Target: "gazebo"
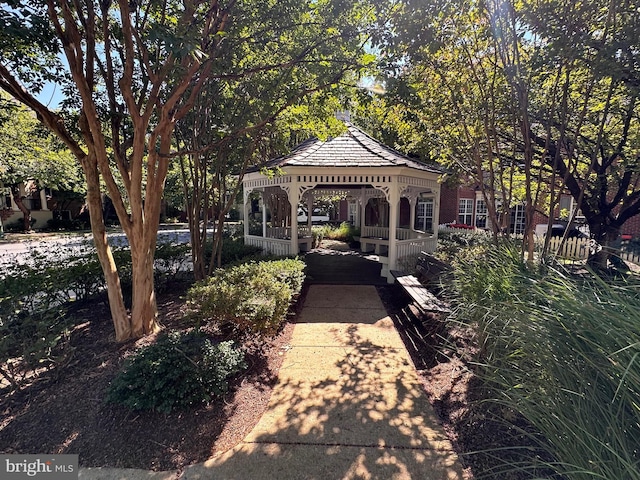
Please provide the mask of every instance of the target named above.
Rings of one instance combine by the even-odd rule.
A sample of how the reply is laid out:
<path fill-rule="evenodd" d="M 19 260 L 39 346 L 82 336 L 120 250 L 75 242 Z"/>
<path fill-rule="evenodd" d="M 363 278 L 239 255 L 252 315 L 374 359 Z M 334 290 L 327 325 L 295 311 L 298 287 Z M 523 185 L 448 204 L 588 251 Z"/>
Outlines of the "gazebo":
<path fill-rule="evenodd" d="M 440 190 L 439 178 L 443 171 L 439 168 L 418 162 L 380 143 L 350 123 L 346 122 L 347 132 L 325 142 L 314 138 L 302 143 L 286 156 L 274 159 L 261 168 L 249 172 L 243 177 L 244 207 L 244 243 L 261 247 L 265 252 L 277 255 L 295 255 L 310 248 L 312 240 L 311 232 L 314 197 L 336 195 L 349 201 L 351 206 L 350 219 L 360 230 L 360 243 L 363 251 L 372 251 L 383 265 L 383 275 L 392 281 L 389 271 L 398 268 L 422 251 L 432 252 L 436 249 Z M 298 206 L 307 205 L 307 221 L 298 223 Z M 249 220 L 252 216 L 255 220 L 252 227 Z"/>

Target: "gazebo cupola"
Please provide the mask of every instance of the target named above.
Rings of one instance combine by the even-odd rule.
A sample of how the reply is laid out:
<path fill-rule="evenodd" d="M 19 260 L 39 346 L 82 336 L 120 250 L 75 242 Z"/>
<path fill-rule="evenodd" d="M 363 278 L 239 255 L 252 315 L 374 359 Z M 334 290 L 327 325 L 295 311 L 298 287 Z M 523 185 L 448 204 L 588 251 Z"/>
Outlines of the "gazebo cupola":
<path fill-rule="evenodd" d="M 270 161 L 260 169 L 247 173 L 243 180 L 245 219 L 245 243 L 262 247 L 265 252 L 280 255 L 294 255 L 310 246 L 311 238 L 311 224 L 314 196 L 336 194 L 349 199 L 357 205 L 356 225 L 361 230 L 361 244 L 364 249 L 373 248 L 385 266 L 384 272 L 398 268 L 404 259 L 418 254 L 422 251 L 432 252 L 436 249 L 440 188 L 439 178 L 443 172 L 440 168 L 418 162 L 378 142 L 350 123 L 346 121 L 347 130 L 344 134 L 324 142 L 314 138 L 302 143 L 288 155 Z M 256 204 L 256 193 L 263 207 L 257 218 L 261 228 L 250 229 L 249 220 L 252 206 Z M 297 213 L 299 204 L 308 205 L 308 221 L 300 226 Z M 372 221 L 367 212 L 374 206 L 384 213 Z M 401 211 L 410 213 L 401 226 Z"/>

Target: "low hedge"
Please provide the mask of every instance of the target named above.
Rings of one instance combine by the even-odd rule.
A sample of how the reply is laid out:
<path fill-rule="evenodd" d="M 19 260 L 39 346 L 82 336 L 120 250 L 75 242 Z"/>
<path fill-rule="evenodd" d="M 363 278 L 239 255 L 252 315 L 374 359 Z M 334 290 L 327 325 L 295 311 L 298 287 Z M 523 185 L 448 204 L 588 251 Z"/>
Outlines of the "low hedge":
<path fill-rule="evenodd" d="M 294 296 L 300 292 L 304 279 L 304 262 L 297 259 L 272 260 L 271 261 L 253 262 L 218 270 L 209 278 L 194 285 L 188 292 L 188 304 L 191 314 L 200 321 L 214 321 L 221 327 L 230 326 L 239 331 L 269 334 L 275 332 L 286 318 L 286 314 Z"/>
<path fill-rule="evenodd" d="M 59 361 L 64 353 L 63 347 L 75 320 L 68 312 L 71 305 L 104 295 L 105 287 L 103 273 L 93 247 L 88 244 L 77 246 L 57 245 L 55 256 L 46 250 L 33 248 L 22 258 L 8 265 L 0 274 L 0 366 L 0 378 L 4 378 L 14 388 L 19 387 L 31 370 L 52 365 Z M 188 258 L 188 246 L 180 245 L 160 244 L 156 250 L 155 286 L 159 291 L 179 272 L 183 272 L 186 267 L 185 262 Z M 131 260 L 129 250 L 120 247 L 113 249 L 125 294 L 131 290 Z"/>

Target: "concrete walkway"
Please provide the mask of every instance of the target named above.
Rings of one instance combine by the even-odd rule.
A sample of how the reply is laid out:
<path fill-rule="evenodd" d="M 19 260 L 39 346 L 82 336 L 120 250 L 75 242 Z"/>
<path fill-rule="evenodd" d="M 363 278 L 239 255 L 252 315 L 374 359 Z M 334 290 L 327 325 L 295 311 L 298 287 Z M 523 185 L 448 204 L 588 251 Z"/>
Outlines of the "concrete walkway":
<path fill-rule="evenodd" d="M 360 285 L 311 285 L 299 319 L 266 412 L 256 426 L 240 444 L 226 453 L 185 469 L 180 478 L 191 480 L 236 479 L 240 480 L 411 479 L 429 480 L 462 479 L 462 469 L 422 390 L 410 357 L 383 306 L 374 286 Z M 177 472 L 147 472 L 136 470 L 80 469 L 80 479 L 175 479 Z"/>

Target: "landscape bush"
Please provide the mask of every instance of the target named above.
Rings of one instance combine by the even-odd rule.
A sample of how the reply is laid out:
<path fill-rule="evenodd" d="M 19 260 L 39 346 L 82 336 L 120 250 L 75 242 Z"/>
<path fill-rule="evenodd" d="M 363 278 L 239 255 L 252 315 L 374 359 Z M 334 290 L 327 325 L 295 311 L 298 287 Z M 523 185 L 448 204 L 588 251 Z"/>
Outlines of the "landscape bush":
<path fill-rule="evenodd" d="M 567 479 L 640 479 L 640 328 L 640 282 L 603 280 L 594 275 L 575 277 L 564 271 L 529 266 L 524 262 L 519 248 L 514 246 L 494 249 L 479 257 L 468 257 L 457 266 L 455 283 L 458 305 L 456 322 L 477 332 L 478 353 L 471 363 L 474 372 L 483 383 L 485 395 L 481 402 L 496 405 L 495 412 L 516 412 L 515 417 L 525 419 L 531 430 L 524 429 L 510 413 L 499 420 L 509 423 L 508 428 L 524 436 L 546 454 L 544 462 L 537 455 L 519 456 L 517 452 L 532 452 L 528 445 L 514 445 L 510 462 L 499 463 L 487 452 L 494 467 L 484 474 L 489 478 L 501 478 L 512 470 L 533 473 L 542 465 Z"/>
<path fill-rule="evenodd" d="M 84 230 L 89 227 L 85 221 L 81 219 L 77 219 L 55 218 L 55 217 L 47 221 L 47 226 L 42 230 L 49 231 L 71 231 Z"/>
<path fill-rule="evenodd" d="M 256 258 L 260 256 L 262 252 L 262 248 L 255 246 L 244 244 L 244 238 L 236 236 L 234 232 L 225 232 L 223 235 L 223 240 L 221 258 L 221 262 L 222 266 L 238 263 L 250 258 Z M 213 245 L 209 240 L 204 248 L 204 254 L 208 264 L 211 260 Z"/>
<path fill-rule="evenodd" d="M 349 222 L 343 222 L 337 227 L 329 227 L 325 234 L 325 238 L 346 242 L 348 243 L 353 242 L 355 236 L 359 236 L 359 229 L 355 227 Z"/>
<path fill-rule="evenodd" d="M 57 245 L 55 255 L 43 248 L 33 248 L 21 259 L 7 265 L 0 277 L 0 363 L 0 377 L 4 377 L 13 388 L 18 387 L 31 369 L 55 365 L 64 355 L 64 349 L 57 348 L 64 344 L 73 325 L 72 316 L 67 314 L 71 306 L 103 295 L 105 291 L 103 275 L 99 262 L 92 247 L 86 244 L 71 246 Z M 188 247 L 180 245 L 159 244 L 156 257 L 159 266 L 155 270 L 157 287 L 161 289 L 184 265 Z M 124 288 L 131 283 L 130 253 L 126 248 L 113 248 Z"/>
<path fill-rule="evenodd" d="M 438 236 L 438 245 L 435 254 L 438 258 L 448 263 L 454 263 L 462 261 L 466 258 L 471 258 L 483 255 L 488 249 L 493 248 L 494 244 L 493 238 L 484 231 L 472 231 L 461 230 L 457 231 L 439 231 Z"/>
<path fill-rule="evenodd" d="M 251 262 L 218 270 L 210 277 L 194 285 L 188 292 L 188 304 L 191 315 L 200 321 L 208 322 L 212 321 L 221 327 L 230 326 L 240 332 L 249 332 L 267 334 L 276 332 L 284 320 L 294 295 L 300 292 L 304 279 L 304 262 L 297 259 L 282 259 L 269 261 Z"/>
<path fill-rule="evenodd" d="M 24 232 L 24 222 L 23 218 L 6 223 L 3 226 L 5 232 L 12 233 L 20 233 Z M 37 221 L 35 218 L 30 218 L 30 229 L 34 229 L 33 228 Z"/>
<path fill-rule="evenodd" d="M 222 265 L 226 265 L 246 259 L 248 257 L 255 257 L 263 251 L 260 247 L 245 244 L 243 237 L 224 236 L 221 259 Z"/>
<path fill-rule="evenodd" d="M 155 343 L 141 348 L 127 360 L 123 369 L 113 380 L 107 397 L 108 401 L 121 404 L 133 410 L 152 410 L 168 413 L 174 410 L 211 401 L 227 392 L 230 378 L 245 369 L 244 353 L 230 341 L 215 343 L 198 330 L 187 333 L 173 332 L 160 336 Z"/>
<path fill-rule="evenodd" d="M 350 243 L 354 241 L 354 236 L 358 236 L 360 233 L 359 229 L 355 227 L 349 222 L 343 222 L 337 226 L 330 224 L 312 226 L 312 235 L 315 243 L 319 244 L 324 238 Z"/>
<path fill-rule="evenodd" d="M 316 225 L 311 227 L 312 243 L 313 243 L 312 247 L 317 248 L 324 239 L 328 229 L 326 226 Z"/>

